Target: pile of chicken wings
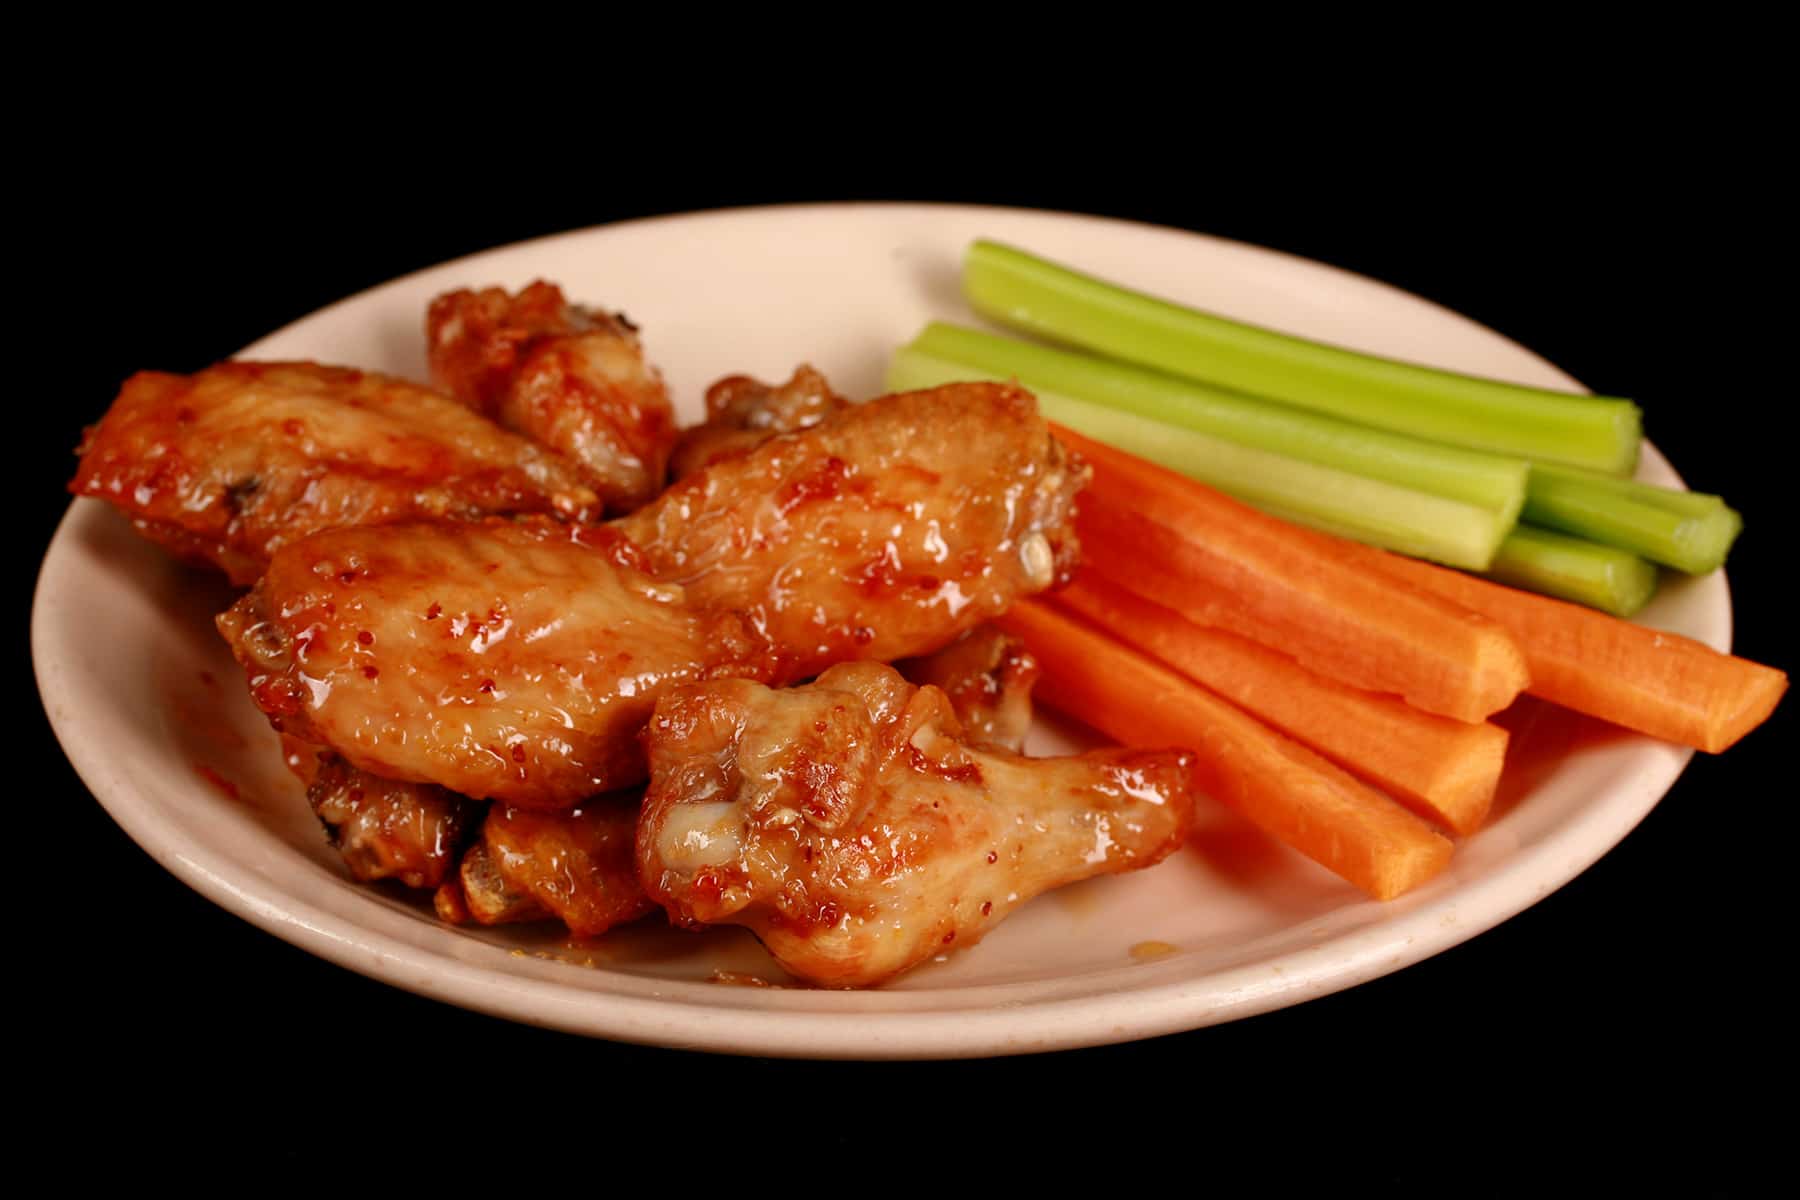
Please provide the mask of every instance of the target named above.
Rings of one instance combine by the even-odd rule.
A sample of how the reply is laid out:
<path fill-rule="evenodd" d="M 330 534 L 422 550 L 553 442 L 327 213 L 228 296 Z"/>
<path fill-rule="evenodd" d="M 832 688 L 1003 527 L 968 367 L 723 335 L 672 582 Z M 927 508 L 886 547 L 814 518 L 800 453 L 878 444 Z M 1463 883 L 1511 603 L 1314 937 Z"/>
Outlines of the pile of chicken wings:
<path fill-rule="evenodd" d="M 518 292 L 457 290 L 434 299 L 424 322 L 433 387 L 338 366 L 230 361 L 189 376 L 140 372 L 84 438 L 71 491 L 111 503 L 148 539 L 249 589 L 216 621 L 350 874 L 430 891 L 447 922 L 559 921 L 581 937 L 659 912 L 681 927 L 747 926 L 791 976 L 826 987 L 870 986 L 978 938 L 1018 905 L 1052 887 L 1157 863 L 1185 840 L 1197 789 L 1186 751 L 1105 750 L 1056 760 L 1021 755 L 1037 668 L 1027 648 L 986 624 L 1020 598 L 1060 586 L 1079 563 L 1071 516 L 1087 468 L 1055 440 L 1029 392 L 1002 384 L 955 385 L 851 403 L 806 365 L 780 386 L 732 375 L 707 389 L 705 422 L 684 430 L 630 320 L 569 303 L 555 285 L 538 281 Z"/>

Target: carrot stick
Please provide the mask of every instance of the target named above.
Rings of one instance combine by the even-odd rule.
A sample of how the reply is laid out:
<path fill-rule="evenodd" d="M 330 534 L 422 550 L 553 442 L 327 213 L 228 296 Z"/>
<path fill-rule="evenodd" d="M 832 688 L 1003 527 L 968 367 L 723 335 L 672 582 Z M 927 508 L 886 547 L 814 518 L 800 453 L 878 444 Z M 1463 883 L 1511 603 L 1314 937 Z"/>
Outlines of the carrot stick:
<path fill-rule="evenodd" d="M 1094 572 L 1085 571 L 1051 599 L 1058 606 L 1074 611 L 1139 651 L 1149 654 L 1381 789 L 1430 820 L 1460 835 L 1472 834 L 1487 816 L 1501 772 L 1508 738 L 1506 730 L 1489 723 L 1467 723 L 1425 713 L 1393 697 L 1354 689 L 1313 673 L 1289 657 L 1223 630 L 1204 628 Z"/>
<path fill-rule="evenodd" d="M 1379 899 L 1391 899 L 1433 877 L 1448 864 L 1453 844 L 1416 816 L 1300 744 L 1271 729 L 1224 700 L 1082 622 L 1037 603 L 1023 601 L 998 621 L 1003 629 L 1024 639 L 1043 669 L 1035 694 L 1045 702 L 1130 745 L 1178 745 L 1195 750 L 1204 787 L 1210 795 L 1240 812 L 1260 828 Z"/>
<path fill-rule="evenodd" d="M 1728 748 L 1770 715 L 1788 686 L 1784 671 L 1720 652 L 1688 637 L 1641 626 L 1577 605 L 1529 593 L 1370 548 L 1357 547 L 1373 568 L 1485 615 L 1507 628 L 1524 648 L 1531 674 L 1530 693 L 1566 707 L 1660 739 L 1716 754 Z"/>
<path fill-rule="evenodd" d="M 1396 581 L 1355 556 L 1356 544 L 1302 529 L 1251 508 L 1183 476 L 1053 425 L 1057 437 L 1093 464 L 1093 480 L 1083 498 L 1077 523 L 1086 559 L 1108 576 L 1200 625 L 1223 628 L 1290 655 L 1314 671 L 1362 690 L 1399 694 L 1417 708 L 1475 723 L 1510 704 L 1529 680 L 1524 655 L 1502 627 L 1428 592 Z"/>

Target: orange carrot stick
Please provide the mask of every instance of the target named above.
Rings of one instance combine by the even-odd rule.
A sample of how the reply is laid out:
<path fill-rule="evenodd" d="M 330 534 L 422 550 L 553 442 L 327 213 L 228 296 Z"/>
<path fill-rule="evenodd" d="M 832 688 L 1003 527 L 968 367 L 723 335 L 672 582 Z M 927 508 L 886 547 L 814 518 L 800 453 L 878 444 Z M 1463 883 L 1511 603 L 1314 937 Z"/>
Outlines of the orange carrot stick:
<path fill-rule="evenodd" d="M 1453 845 L 1419 818 L 1298 743 L 1273 730 L 1213 694 L 1072 617 L 1033 602 L 1016 604 L 998 624 L 1025 641 L 1043 668 L 1035 694 L 1045 702 L 1130 745 L 1176 745 L 1194 749 L 1207 793 L 1237 810 L 1268 833 L 1376 897 L 1388 900 L 1430 879 L 1448 864 Z"/>
<path fill-rule="evenodd" d="M 1526 652 L 1531 675 L 1530 692 L 1560 705 L 1651 736 L 1712 753 L 1722 752 L 1769 717 L 1788 686 L 1787 674 L 1777 669 L 1719 652 L 1690 638 L 1641 626 L 1581 606 L 1514 589 L 1443 568 L 1364 547 L 1357 547 L 1373 568 L 1487 616 L 1508 629 Z"/>
<path fill-rule="evenodd" d="M 1391 696 L 1357 690 L 1315 674 L 1288 657 L 1224 630 L 1203 628 L 1091 571 L 1082 571 L 1071 585 L 1051 597 L 1056 605 L 1074 611 L 1139 651 L 1149 654 L 1393 796 L 1424 817 L 1462 836 L 1475 832 L 1489 811 L 1504 762 L 1508 732 L 1490 723 L 1467 723 L 1423 712 Z"/>
<path fill-rule="evenodd" d="M 1259 512 L 1185 477 L 1056 426 L 1056 436 L 1093 463 L 1093 482 L 1084 494 L 1077 525 L 1087 560 L 1108 577 L 1204 626 L 1223 628 L 1285 653 L 1321 674 L 1362 690 L 1398 694 L 1419 709 L 1475 723 L 1510 704 L 1529 679 L 1523 653 L 1499 625 L 1376 570 L 1352 554 L 1356 544 L 1306 530 Z"/>

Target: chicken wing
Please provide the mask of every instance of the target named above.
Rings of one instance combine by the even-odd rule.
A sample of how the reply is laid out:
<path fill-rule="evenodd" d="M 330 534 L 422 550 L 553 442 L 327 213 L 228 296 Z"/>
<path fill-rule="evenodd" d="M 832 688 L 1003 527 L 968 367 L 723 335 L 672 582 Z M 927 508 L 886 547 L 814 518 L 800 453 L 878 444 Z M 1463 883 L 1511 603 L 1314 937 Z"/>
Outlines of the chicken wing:
<path fill-rule="evenodd" d="M 482 825 L 481 837 L 464 856 L 455 884 L 461 895 L 440 898 L 439 911 L 460 909 L 477 922 L 490 925 L 559 918 L 576 936 L 596 936 L 615 926 L 655 911 L 637 879 L 634 844 L 641 792 L 632 791 L 597 797 L 566 813 L 537 812 L 504 805 L 493 805 Z"/>
<path fill-rule="evenodd" d="M 903 660 L 894 664 L 906 680 L 918 686 L 935 686 L 945 693 L 957 718 L 974 744 L 1020 752 L 1032 719 L 1031 691 L 1039 674 L 1039 664 L 1022 641 L 991 625 L 982 625 L 932 655 Z"/>
<path fill-rule="evenodd" d="M 258 584 L 217 622 L 247 673 L 253 699 L 287 734 L 333 749 L 352 765 L 382 778 L 439 785 L 459 794 L 531 807 L 570 808 L 589 796 L 640 781 L 645 767 L 637 736 L 660 690 L 673 683 L 724 674 L 771 675 L 767 646 L 736 615 L 687 605 L 681 587 L 662 583 L 638 570 L 636 549 L 605 527 L 561 525 L 541 518 L 514 522 L 412 524 L 328 531 L 279 550 Z"/>
<path fill-rule="evenodd" d="M 374 776 L 350 766 L 334 753 L 316 749 L 284 734 L 284 747 L 289 763 L 307 786 L 307 799 L 354 878 L 364 881 L 392 879 L 414 888 L 437 888 L 453 871 L 464 840 L 480 820 L 482 805 L 434 785 L 404 783 Z"/>
<path fill-rule="evenodd" d="M 1003 612 L 1015 599 L 1066 581 L 1079 557 L 1071 522 L 1073 499 L 1090 472 L 1055 441 L 1028 391 L 999 384 L 958 384 L 858 403 L 830 422 L 771 438 L 748 453 L 728 456 L 672 485 L 658 500 L 613 524 L 643 550 L 651 574 L 684 587 L 694 604 L 742 611 L 786 657 L 786 678 L 805 678 L 833 663 L 853 659 L 888 660 L 935 650 L 969 628 Z"/>
<path fill-rule="evenodd" d="M 579 464 L 611 512 L 627 512 L 652 498 L 662 487 L 669 457 L 678 433 L 667 389 L 657 371 L 646 362 L 635 327 L 623 316 L 591 311 L 568 303 L 557 286 L 539 281 L 512 296 L 500 288 L 455 291 L 438 296 L 429 307 L 426 324 L 431 378 L 457 399 L 506 426 L 558 450 Z"/>
<path fill-rule="evenodd" d="M 651 898 L 682 925 L 737 924 L 751 928 L 787 971 L 816 984 L 843 987 L 877 984 L 953 946 L 972 945 L 1015 907 L 1045 890 L 1088 877 L 1148 867 L 1174 851 L 1185 839 L 1199 787 L 1191 751 L 1103 750 L 1072 758 L 1030 760 L 1002 751 L 970 748 L 941 690 L 909 685 L 889 666 L 859 662 L 831 668 L 812 684 L 779 692 L 747 680 L 724 680 L 674 688 L 659 701 L 645 735 L 652 775 L 637 833 L 639 875 Z"/>
<path fill-rule="evenodd" d="M 188 561 L 218 566 L 240 585 L 253 581 L 279 547 L 320 529 L 414 519 L 540 512 L 575 518 L 599 514 L 599 500 L 570 462 L 422 387 L 380 375 L 307 363 L 225 362 L 190 377 L 145 371 L 130 378 L 104 418 L 85 433 L 72 492 L 105 500 L 130 518 L 140 533 Z"/>
<path fill-rule="evenodd" d="M 670 462 L 671 477 L 681 478 L 727 455 L 752 448 L 778 434 L 798 431 L 828 421 L 849 407 L 849 401 L 831 389 L 825 377 L 809 365 L 800 366 L 787 383 L 775 387 L 740 374 L 716 381 L 706 392 L 707 421 L 682 432 Z"/>
<path fill-rule="evenodd" d="M 1085 474 L 1064 459 L 1027 393 L 982 384 L 873 400 L 831 425 L 792 434 L 708 469 L 638 514 L 605 528 L 556 526 L 544 521 L 335 530 L 281 550 L 258 585 L 219 621 L 263 710 L 296 735 L 328 746 L 363 771 L 532 808 L 563 809 L 643 779 L 646 765 L 636 737 L 659 693 L 676 683 L 728 675 L 791 683 L 841 659 L 924 654 L 1053 580 L 1069 566 L 1071 501 Z M 943 454 L 945 441 L 972 443 L 990 453 L 983 467 Z M 924 456 L 945 460 L 933 471 L 889 440 L 917 431 Z M 640 514 L 654 550 L 645 550 L 626 536 Z M 938 424 L 972 423 L 965 439 Z"/>

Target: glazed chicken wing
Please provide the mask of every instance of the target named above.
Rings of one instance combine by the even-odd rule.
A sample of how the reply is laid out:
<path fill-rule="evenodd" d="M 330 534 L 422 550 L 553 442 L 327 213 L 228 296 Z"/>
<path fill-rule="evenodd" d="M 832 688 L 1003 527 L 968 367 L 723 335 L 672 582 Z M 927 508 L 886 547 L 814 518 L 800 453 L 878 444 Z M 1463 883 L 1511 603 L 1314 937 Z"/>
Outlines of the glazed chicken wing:
<path fill-rule="evenodd" d="M 1029 392 L 999 384 L 957 384 L 855 404 L 834 420 L 770 439 L 747 453 L 728 456 L 676 483 L 653 503 L 613 524 L 643 550 L 652 575 L 683 586 L 696 604 L 742 611 L 787 658 L 787 678 L 804 678 L 834 663 L 851 659 L 888 660 L 935 650 L 965 630 L 1003 612 L 1016 599 L 1065 581 L 1079 556 L 1071 524 L 1073 499 L 1089 473 L 1055 441 Z"/>
<path fill-rule="evenodd" d="M 969 384 L 872 401 L 831 425 L 791 434 L 706 470 L 639 513 L 603 529 L 525 523 L 334 530 L 277 552 L 261 582 L 220 621 L 262 708 L 296 735 L 328 746 L 363 771 L 532 808 L 572 808 L 590 795 L 640 782 L 646 769 L 636 735 L 660 692 L 679 682 L 728 674 L 789 683 L 842 659 L 928 653 L 1023 595 L 1045 589 L 1069 565 L 1071 501 L 1085 475 L 1065 460 L 1026 392 Z M 920 457 L 890 439 L 917 436 Z M 643 530 L 649 548 L 627 540 L 632 529 Z M 970 458 L 947 453 L 949 442 L 962 442 Z"/>
<path fill-rule="evenodd" d="M 281 549 L 255 588 L 218 619 L 220 628 L 248 675 L 253 699 L 285 732 L 336 751 L 351 765 L 384 778 L 439 785 L 464 795 L 533 807 L 570 808 L 593 794 L 631 784 L 644 776 L 637 736 L 659 691 L 675 682 L 771 671 L 765 648 L 736 615 L 688 606 L 679 586 L 660 583 L 634 567 L 635 549 L 605 528 L 538 521 L 410 525 L 332 530 Z"/>
<path fill-rule="evenodd" d="M 425 388 L 376 374 L 306 363 L 225 362 L 189 377 L 144 371 L 130 378 L 104 418 L 86 432 L 71 492 L 104 500 L 129 517 L 140 532 L 185 560 L 218 566 L 238 585 L 252 582 L 278 548 L 319 529 L 414 519 L 526 513 L 598 515 L 598 499 L 570 463 Z"/>
<path fill-rule="evenodd" d="M 639 918 L 654 910 L 637 879 L 634 844 L 641 792 L 631 791 L 592 798 L 570 812 L 548 813 L 495 804 L 488 812 L 478 841 L 466 852 L 455 882 L 446 884 L 438 899 L 439 913 L 491 925 L 559 918 L 576 936 L 596 936 L 618 924 Z"/>
<path fill-rule="evenodd" d="M 716 381 L 706 392 L 707 421 L 682 432 L 670 462 L 671 477 L 679 479 L 727 455 L 752 448 L 778 434 L 798 431 L 830 420 L 849 407 L 849 401 L 831 389 L 825 377 L 811 366 L 801 365 L 786 384 L 772 386 L 740 374 Z"/>
<path fill-rule="evenodd" d="M 513 296 L 498 288 L 453 291 L 434 299 L 425 322 L 432 379 L 457 399 L 512 429 L 558 450 L 580 466 L 611 512 L 624 512 L 643 504 L 661 489 L 677 433 L 667 389 L 656 370 L 646 363 L 636 330 L 625 318 L 570 305 L 555 285 L 537 281 Z"/>
<path fill-rule="evenodd" d="M 957 718 L 974 744 L 1020 751 L 1032 719 L 1031 691 L 1039 674 L 1039 664 L 1023 642 L 993 625 L 982 625 L 933 654 L 894 663 L 905 679 L 918 686 L 935 686 L 946 694 Z"/>
<path fill-rule="evenodd" d="M 354 878 L 364 881 L 392 879 L 413 888 L 437 888 L 453 872 L 463 843 L 480 819 L 482 805 L 434 785 L 406 783 L 380 778 L 354 768 L 330 751 L 322 751 L 284 734 L 284 749 L 290 766 L 306 785 L 308 801 Z"/>
<path fill-rule="evenodd" d="M 942 691 L 911 686 L 887 665 L 857 663 L 833 667 L 809 685 L 779 692 L 746 680 L 724 680 L 675 688 L 659 702 L 645 735 L 652 776 L 636 838 L 640 878 L 652 899 L 684 925 L 737 924 L 751 928 L 788 972 L 817 984 L 840 987 L 875 985 L 953 946 L 970 946 L 1019 904 L 1046 890 L 1084 878 L 1146 867 L 1171 854 L 1184 840 L 1198 787 L 1190 751 L 1103 750 L 1072 758 L 1035 760 L 969 747 Z"/>

